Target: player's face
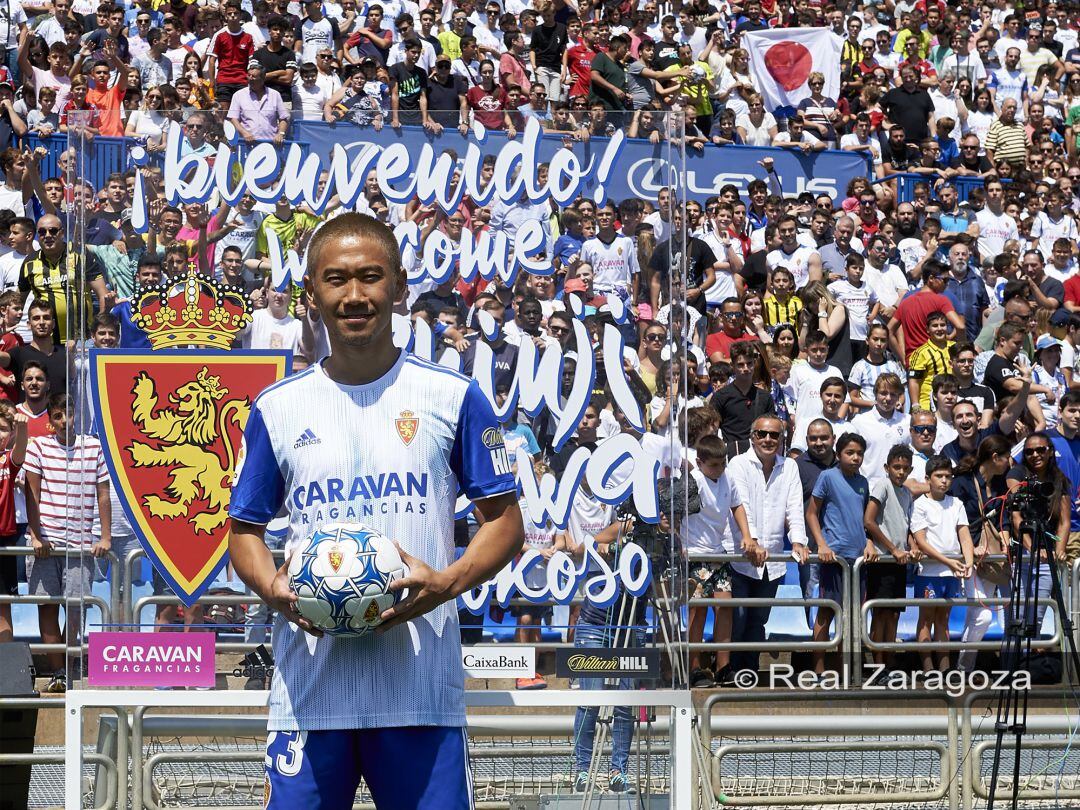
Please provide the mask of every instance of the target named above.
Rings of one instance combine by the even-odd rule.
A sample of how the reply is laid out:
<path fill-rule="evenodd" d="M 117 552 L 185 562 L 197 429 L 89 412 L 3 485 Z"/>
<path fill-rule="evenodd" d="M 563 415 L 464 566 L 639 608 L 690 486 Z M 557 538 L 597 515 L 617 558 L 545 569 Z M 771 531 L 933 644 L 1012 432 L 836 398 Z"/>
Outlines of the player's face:
<path fill-rule="evenodd" d="M 305 280 L 305 287 L 316 309 L 325 320 L 331 347 L 342 346 L 361 348 L 369 345 L 376 339 L 383 336 L 388 340 L 393 306 L 406 284 L 401 266 L 391 267 L 386 252 L 376 240 L 351 234 L 327 240 L 317 255 L 317 265 L 309 268 Z"/>

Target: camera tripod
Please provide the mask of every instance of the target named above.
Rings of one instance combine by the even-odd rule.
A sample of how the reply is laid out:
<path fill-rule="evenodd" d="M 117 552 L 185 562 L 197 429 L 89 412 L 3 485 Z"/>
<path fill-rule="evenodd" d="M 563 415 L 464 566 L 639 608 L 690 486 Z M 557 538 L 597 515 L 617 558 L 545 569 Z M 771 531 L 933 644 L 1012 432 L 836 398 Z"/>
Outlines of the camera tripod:
<path fill-rule="evenodd" d="M 1074 673 L 1080 673 L 1080 661 L 1075 642 L 1072 620 L 1065 604 L 1061 582 L 1055 559 L 1054 537 L 1047 532 L 1046 516 L 1050 514 L 1049 502 L 1042 498 L 1022 495 L 1020 531 L 1011 538 L 1010 547 L 1012 562 L 1011 593 L 1006 612 L 1006 624 L 1000 661 L 1003 670 L 1013 674 L 1030 660 L 1033 640 L 1039 637 L 1041 624 L 1038 601 L 1042 575 L 1049 575 L 1051 599 L 1060 618 L 1062 642 L 1066 654 L 1070 656 Z M 1012 734 L 1014 741 L 1013 778 L 1011 796 L 1011 808 L 1017 810 L 1020 787 L 1020 766 L 1022 743 L 1026 730 L 1030 684 L 1022 690 L 1011 677 L 1007 686 L 998 696 L 995 727 L 996 739 L 986 810 L 993 810 L 995 802 L 1006 733 Z"/>

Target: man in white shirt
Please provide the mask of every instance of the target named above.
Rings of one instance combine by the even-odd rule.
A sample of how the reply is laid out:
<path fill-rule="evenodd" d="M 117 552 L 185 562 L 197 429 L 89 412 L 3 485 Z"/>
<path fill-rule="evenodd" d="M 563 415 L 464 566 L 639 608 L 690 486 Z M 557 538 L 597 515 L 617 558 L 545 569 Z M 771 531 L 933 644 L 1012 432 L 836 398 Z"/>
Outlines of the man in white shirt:
<path fill-rule="evenodd" d="M 952 34 L 952 52 L 942 59 L 941 70 L 952 70 L 958 79 L 967 78 L 973 87 L 978 87 L 985 84 L 987 79 L 986 70 L 979 55 L 970 53 L 971 34 L 965 30 L 958 30 Z"/>
<path fill-rule="evenodd" d="M 1030 232 L 1030 240 L 1039 251 L 1045 261 L 1052 256 L 1054 242 L 1060 238 L 1066 238 L 1075 244 L 1080 237 L 1080 232 L 1073 217 L 1064 212 L 1065 196 L 1060 189 L 1054 188 L 1047 195 L 1045 209 L 1036 213 Z"/>
<path fill-rule="evenodd" d="M 1016 14 L 1009 14 L 1005 19 L 1003 32 L 994 44 L 994 49 L 1000 60 L 1004 63 L 1008 50 L 1015 48 L 1019 51 L 1026 46 L 1025 40 L 1019 36 L 1019 32 L 1021 23 L 1020 16 Z"/>
<path fill-rule="evenodd" d="M 581 252 L 581 261 L 590 265 L 594 271 L 593 290 L 599 294 L 614 293 L 626 298 L 636 293 L 640 270 L 637 259 L 637 250 L 629 237 L 619 235 L 614 228 L 615 214 L 613 205 L 609 202 L 598 208 L 596 216 L 599 229 L 596 236 L 584 241 Z"/>
<path fill-rule="evenodd" d="M 887 477 L 884 464 L 893 445 L 910 443 L 910 417 L 898 408 L 903 398 L 903 383 L 897 375 L 887 372 L 879 376 L 874 386 L 875 407 L 854 417 L 851 421 L 851 428 L 866 439 L 867 446 L 860 472 L 871 485 Z"/>
<path fill-rule="evenodd" d="M 1020 48 L 1010 47 L 1006 52 L 1004 60 L 1004 67 L 993 70 L 988 84 L 995 106 L 998 110 L 1006 99 L 1014 99 L 1017 105 L 1016 120 L 1023 121 L 1023 111 L 1025 107 L 1025 101 L 1029 92 L 1029 82 L 1023 71 L 1019 68 L 1020 56 Z"/>
<path fill-rule="evenodd" d="M 386 62 L 387 67 L 405 61 L 405 45 L 407 40 L 418 38 L 421 44 L 421 53 L 416 63 L 425 73 L 430 74 L 435 68 L 436 53 L 432 44 L 425 39 L 417 35 L 414 28 L 414 21 L 412 15 L 404 14 L 394 22 L 398 38 L 390 47 Z"/>
<path fill-rule="evenodd" d="M 657 245 L 667 240 L 670 234 L 671 189 L 666 187 L 659 190 L 657 199 L 656 210 L 644 217 L 643 223 L 652 226 Z"/>
<path fill-rule="evenodd" d="M 291 297 L 289 286 L 285 291 L 279 291 L 270 287 L 268 276 L 266 282 L 267 307 L 255 311 L 252 322 L 241 334 L 243 349 L 288 349 L 297 357 L 302 331 L 302 321 L 288 314 L 288 308 Z"/>
<path fill-rule="evenodd" d="M 798 222 L 795 216 L 783 215 L 777 225 L 777 233 L 780 239 L 780 245 L 766 255 L 766 264 L 770 271 L 779 266 L 785 267 L 793 274 L 796 290 L 803 289 L 809 282 L 822 280 L 822 266 L 821 257 L 817 250 L 798 244 Z"/>
<path fill-rule="evenodd" d="M 888 261 L 890 246 L 885 236 L 875 235 L 868 246 L 864 274 L 864 281 L 873 291 L 882 307 L 882 317 L 890 318 L 899 302 L 908 291 L 908 281 L 900 267 Z"/>
<path fill-rule="evenodd" d="M 735 537 L 735 544 L 749 561 L 732 564 L 732 598 L 773 598 L 786 573 L 784 550 L 785 535 L 790 538 L 794 552 L 803 557 L 808 553 L 800 478 L 795 461 L 779 455 L 783 424 L 775 417 L 763 416 L 754 421 L 751 431 L 751 449 L 733 458 L 727 470 L 746 509 L 751 538 Z M 763 642 L 771 607 L 735 608 L 732 631 L 732 642 Z M 757 672 L 758 652 L 750 650 L 732 652 L 731 663 L 733 670 L 750 669 Z"/>
<path fill-rule="evenodd" d="M 980 256 L 984 258 L 997 256 L 1002 253 L 1007 241 L 1019 239 L 1018 227 L 1014 218 L 1003 211 L 1004 193 L 1002 183 L 997 179 L 987 181 L 985 185 L 986 201 L 985 207 L 976 214 L 976 222 L 979 227 L 977 245 Z"/>

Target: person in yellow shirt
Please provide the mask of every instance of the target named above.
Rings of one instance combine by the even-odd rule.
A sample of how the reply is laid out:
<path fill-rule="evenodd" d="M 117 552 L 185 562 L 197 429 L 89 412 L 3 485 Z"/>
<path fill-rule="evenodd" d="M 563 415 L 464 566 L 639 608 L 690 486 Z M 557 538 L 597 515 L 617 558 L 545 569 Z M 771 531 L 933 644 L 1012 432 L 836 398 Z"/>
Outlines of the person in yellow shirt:
<path fill-rule="evenodd" d="M 451 19 L 450 28 L 439 33 L 437 38 L 442 48 L 442 54 L 447 56 L 452 60 L 461 58 L 461 38 L 466 35 L 466 29 L 468 18 L 467 12 L 456 8 Z"/>
<path fill-rule="evenodd" d="M 697 128 L 707 137 L 711 128 L 713 108 L 709 93 L 714 77 L 713 71 L 706 62 L 694 60 L 693 49 L 690 44 L 683 44 L 678 47 L 678 63 L 668 66 L 663 72 L 685 74 L 689 68 L 689 76 L 681 75 L 677 80 L 680 92 L 687 100 L 695 115 Z"/>
<path fill-rule="evenodd" d="M 771 276 L 770 290 L 763 300 L 763 311 L 765 323 L 769 327 L 775 327 L 781 324 L 790 324 L 797 329 L 798 315 L 803 306 L 802 300 L 794 294 L 795 283 L 793 273 L 786 267 L 779 266 L 773 269 Z"/>
<path fill-rule="evenodd" d="M 916 402 L 926 410 L 930 410 L 933 379 L 940 374 L 951 373 L 951 360 L 949 350 L 954 343 L 946 338 L 948 322 L 943 312 L 931 312 L 927 317 L 927 330 L 929 334 L 929 340 L 913 353 L 909 360 L 909 376 L 908 381 L 910 402 Z"/>
<path fill-rule="evenodd" d="M 929 31 L 922 28 L 924 20 L 924 15 L 922 11 L 914 8 L 910 13 L 909 21 L 906 26 L 899 31 L 893 45 L 893 52 L 903 55 L 907 54 L 905 48 L 907 40 L 912 37 L 917 38 L 920 44 L 918 54 L 923 59 L 927 58 L 933 37 Z"/>

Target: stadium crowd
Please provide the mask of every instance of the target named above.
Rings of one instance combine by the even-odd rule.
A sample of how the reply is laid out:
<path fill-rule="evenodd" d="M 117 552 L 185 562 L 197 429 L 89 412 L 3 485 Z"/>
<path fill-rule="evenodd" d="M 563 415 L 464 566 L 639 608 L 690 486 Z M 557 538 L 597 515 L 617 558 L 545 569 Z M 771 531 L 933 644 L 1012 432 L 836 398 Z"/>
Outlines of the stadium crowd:
<path fill-rule="evenodd" d="M 1032 478 L 1051 482 L 1056 557 L 1071 564 L 1080 554 L 1080 275 L 1078 269 L 1080 62 L 1076 10 L 1054 0 L 837 3 L 768 0 L 617 3 L 507 0 L 358 3 L 354 0 L 101 3 L 84 0 L 10 0 L 0 11 L 6 49 L 0 72 L 0 318 L 0 437 L 8 448 L 0 472 L 0 535 L 37 550 L 28 572 L 31 593 L 55 595 L 91 580 L 96 564 L 63 562 L 74 520 L 96 555 L 134 548 L 133 533 L 109 487 L 96 439 L 72 439 L 63 392 L 85 399 L 85 371 L 69 358 L 74 339 L 105 347 L 149 345 L 130 317 L 136 288 L 195 269 L 243 289 L 257 308 L 240 346 L 293 349 L 297 369 L 326 355 L 325 338 L 300 289 L 272 288 L 267 233 L 300 252 L 333 205 L 321 214 L 286 202 L 168 206 L 153 167 L 145 170 L 154 199 L 146 238 L 131 226 L 135 169 L 119 165 L 100 189 L 75 174 L 76 154 L 64 150 L 55 175 L 43 176 L 49 146 L 26 147 L 27 134 L 60 141 L 72 127 L 89 136 L 128 136 L 160 154 L 169 121 L 183 123 L 184 153 L 213 155 L 227 119 L 245 141 L 285 142 L 292 120 L 312 120 L 366 127 L 487 128 L 516 138 L 530 119 L 574 142 L 625 128 L 631 138 L 682 138 L 690 149 L 767 145 L 805 153 L 836 149 L 865 153 L 869 168 L 837 197 L 782 194 L 793 183 L 764 158 L 761 179 L 693 201 L 666 187 L 653 199 L 479 205 L 468 197 L 450 214 L 428 205 L 388 202 L 371 176 L 355 208 L 393 226 L 410 220 L 458 245 L 464 232 L 513 232 L 529 219 L 542 222 L 554 275 L 520 275 L 514 285 L 458 278 L 413 285 L 401 314 L 429 322 L 442 353 L 455 352 L 469 375 L 481 340 L 495 354 L 495 398 L 505 401 L 522 342 L 563 352 L 566 394 L 580 352 L 598 350 L 611 294 L 630 305 L 624 373 L 647 416 L 648 431 L 681 446 L 667 473 L 694 479 L 693 513 L 676 527 L 689 560 L 690 596 L 772 597 L 796 560 L 804 595 L 842 601 L 838 559 L 891 558 L 867 567 L 866 598 L 1006 594 L 1007 566 L 983 558 L 1004 551 L 1012 517 L 999 508 L 1005 493 Z M 809 95 L 793 110 L 769 110 L 740 39 L 749 31 L 824 25 L 841 44 L 839 93 L 825 96 L 826 76 L 809 74 Z M 569 445 L 556 451 L 552 416 L 510 412 L 504 430 L 514 463 L 560 474 L 573 450 L 633 430 L 598 372 L 595 393 Z M 528 525 L 529 546 L 577 552 L 589 536 L 608 554 L 625 525 L 582 485 L 566 531 Z M 763 642 L 770 608 L 717 608 L 712 639 Z M 737 669 L 757 666 L 756 653 L 692 657 L 692 685 L 730 684 Z M 917 626 L 921 642 L 948 638 L 948 608 L 923 608 Z M 923 668 L 975 667 L 976 655 L 920 651 Z M 519 641 L 537 640 L 546 610 L 516 607 Z M 991 608 L 969 609 L 962 640 L 979 641 L 991 625 Z M 874 610 L 872 639 L 894 641 L 900 611 Z M 65 237 L 76 210 L 87 211 L 86 254 L 71 249 Z M 60 640 L 57 605 L 42 605 L 42 639 Z M 3 590 L 14 594 L 19 576 L 13 557 L 0 557 Z M 832 611 L 807 612 L 815 639 L 828 638 Z M 690 640 L 702 639 L 708 608 L 690 614 Z M 503 327 L 493 338 L 478 332 L 479 310 Z M 594 345 L 578 345 L 574 317 L 583 317 Z M 1 605 L 0 642 L 11 635 L 10 609 Z M 85 470 L 77 485 L 55 476 L 64 467 Z M 735 564 L 696 559 L 722 553 L 743 555 Z M 62 660 L 51 688 L 65 688 Z M 717 152 L 717 161 L 738 161 L 737 151 Z M 539 673 L 518 687 L 543 688 Z"/>

